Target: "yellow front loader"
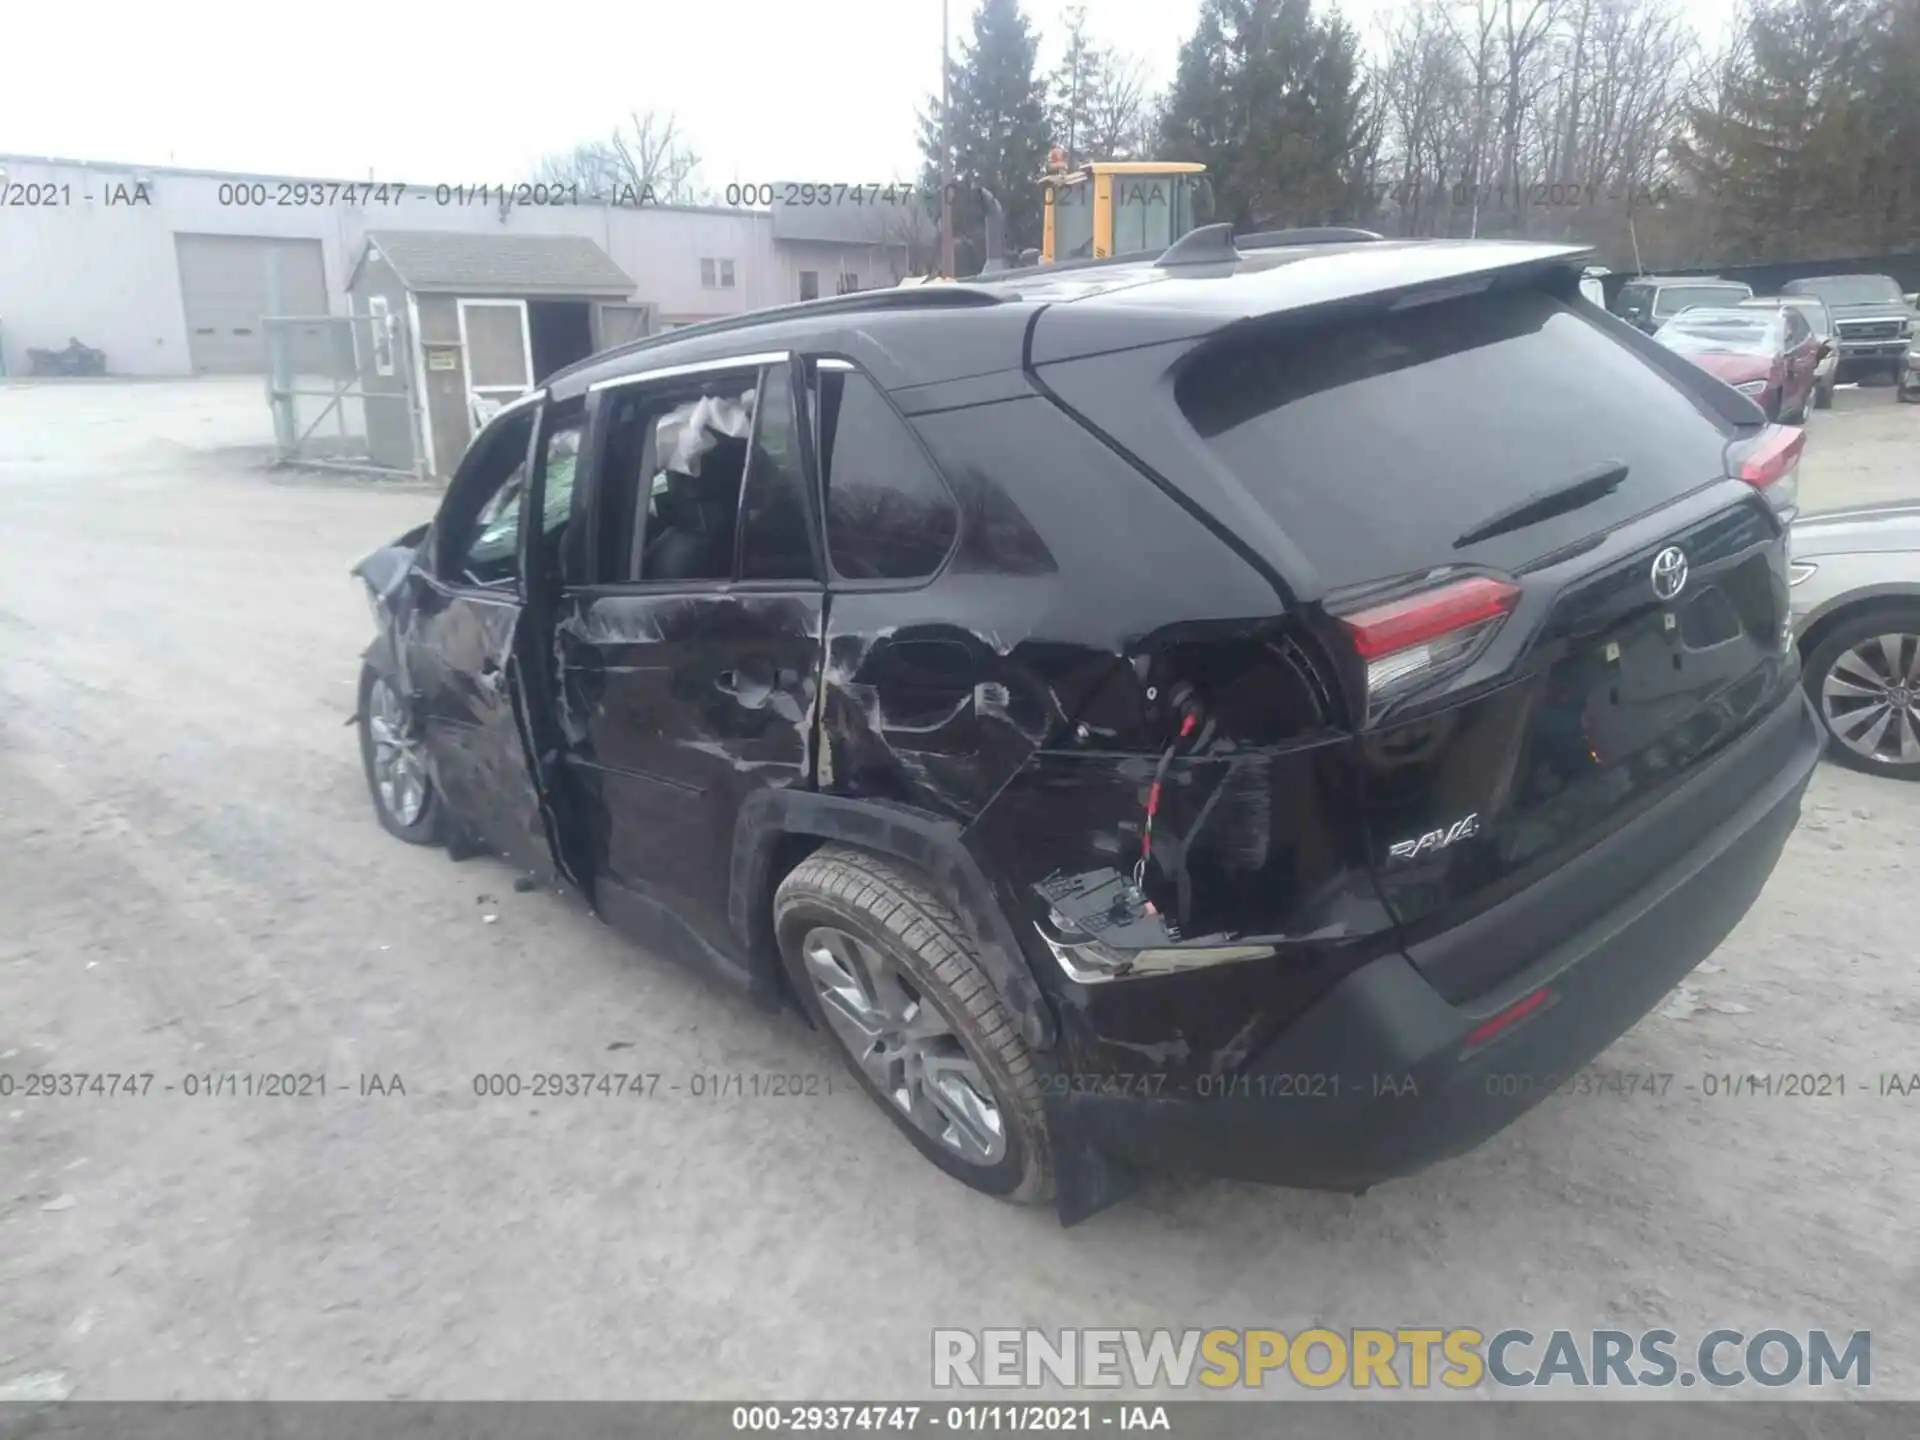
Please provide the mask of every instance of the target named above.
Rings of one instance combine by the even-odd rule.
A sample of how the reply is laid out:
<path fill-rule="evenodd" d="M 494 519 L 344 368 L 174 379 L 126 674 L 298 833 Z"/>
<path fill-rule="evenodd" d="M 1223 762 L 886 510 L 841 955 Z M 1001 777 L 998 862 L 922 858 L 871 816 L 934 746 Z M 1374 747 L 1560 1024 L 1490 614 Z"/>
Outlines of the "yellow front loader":
<path fill-rule="evenodd" d="M 1051 151 L 1044 187 L 1044 224 L 1040 261 L 1044 264 L 1080 259 L 1099 259 L 1142 251 L 1161 251 L 1209 218 L 1213 198 L 1204 163 L 1168 161 L 1093 162 L 1070 168 L 1063 150 Z"/>

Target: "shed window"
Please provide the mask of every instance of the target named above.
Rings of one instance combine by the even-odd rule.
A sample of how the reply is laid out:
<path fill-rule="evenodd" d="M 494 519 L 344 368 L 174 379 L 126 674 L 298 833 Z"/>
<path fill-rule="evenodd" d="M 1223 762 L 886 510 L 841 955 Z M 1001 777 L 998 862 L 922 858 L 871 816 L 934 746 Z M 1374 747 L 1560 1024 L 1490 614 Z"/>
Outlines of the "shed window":
<path fill-rule="evenodd" d="M 392 329 L 388 298 L 383 295 L 374 295 L 368 299 L 369 327 L 372 353 L 375 372 L 381 376 L 391 376 L 395 373 Z"/>

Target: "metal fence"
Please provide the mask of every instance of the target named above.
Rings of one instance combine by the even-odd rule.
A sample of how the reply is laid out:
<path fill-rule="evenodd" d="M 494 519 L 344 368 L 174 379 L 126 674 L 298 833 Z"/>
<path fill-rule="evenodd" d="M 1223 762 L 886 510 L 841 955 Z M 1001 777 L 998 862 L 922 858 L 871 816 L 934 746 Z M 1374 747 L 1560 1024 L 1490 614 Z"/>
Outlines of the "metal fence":
<path fill-rule="evenodd" d="M 273 418 L 276 459 L 282 464 L 424 478 L 428 469 L 420 448 L 421 405 L 406 358 L 412 351 L 400 316 L 353 315 L 349 316 L 263 316 L 268 361 L 267 395 Z"/>

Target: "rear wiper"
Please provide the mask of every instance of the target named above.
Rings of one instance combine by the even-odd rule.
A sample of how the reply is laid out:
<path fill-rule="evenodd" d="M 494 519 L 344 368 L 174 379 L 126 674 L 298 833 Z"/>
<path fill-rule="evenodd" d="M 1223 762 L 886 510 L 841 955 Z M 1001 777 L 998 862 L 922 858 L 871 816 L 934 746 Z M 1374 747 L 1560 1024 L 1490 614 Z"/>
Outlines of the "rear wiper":
<path fill-rule="evenodd" d="M 1455 540 L 1454 549 L 1460 549 L 1499 535 L 1522 529 L 1544 520 L 1591 504 L 1616 490 L 1627 476 L 1630 467 L 1623 461 L 1606 461 L 1566 483 L 1541 492 L 1491 517 Z"/>

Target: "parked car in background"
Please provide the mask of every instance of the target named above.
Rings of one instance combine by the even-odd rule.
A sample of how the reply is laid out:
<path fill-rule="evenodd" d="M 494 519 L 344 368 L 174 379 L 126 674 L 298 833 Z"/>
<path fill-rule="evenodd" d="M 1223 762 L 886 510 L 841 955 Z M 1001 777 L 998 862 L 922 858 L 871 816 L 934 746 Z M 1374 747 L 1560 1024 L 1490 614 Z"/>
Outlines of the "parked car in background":
<path fill-rule="evenodd" d="M 1739 308 L 1766 309 L 1795 309 L 1801 313 L 1821 345 L 1820 357 L 1815 369 L 1814 407 L 1823 409 L 1831 407 L 1835 388 L 1838 382 L 1838 354 L 1831 315 L 1822 301 L 1810 296 L 1757 296 L 1741 302 Z"/>
<path fill-rule="evenodd" d="M 1911 403 L 1920 403 L 1920 336 L 1910 346 L 1902 372 L 1898 392 L 1898 400 Z"/>
<path fill-rule="evenodd" d="M 1841 382 L 1881 378 L 1899 384 L 1915 327 L 1915 312 L 1895 280 L 1885 275 L 1853 274 L 1801 278 L 1782 285 L 1782 295 L 1815 297 L 1823 301 L 1832 315 L 1837 333 L 1839 353 L 1838 377 Z"/>
<path fill-rule="evenodd" d="M 466 838 L 576 888 L 610 924 L 806 1015 L 916 1152 L 968 1186 L 1082 1219 L 1159 1165 L 1352 1192 L 1464 1151 L 1507 1124 L 1635 1023 L 1739 922 L 1777 864 L 1824 740 L 1790 649 L 1787 529 L 1805 432 L 1766 423 L 1758 407 L 1646 337 L 1593 323 L 1578 295 L 1582 247 L 1477 241 L 1250 244 L 1231 259 L 1102 262 L 816 300 L 645 339 L 562 370 L 491 419 L 459 464 L 432 523 L 361 562 L 378 629 L 361 676 L 360 740 L 374 808 L 399 840 Z"/>
<path fill-rule="evenodd" d="M 1770 419 L 1803 425 L 1813 402 L 1816 372 L 1824 350 L 1803 315 L 1795 308 L 1772 307 L 1763 309 L 1695 307 L 1661 325 L 1654 338 L 1755 401 Z"/>
<path fill-rule="evenodd" d="M 1828 754 L 1856 770 L 1920 781 L 1920 502 L 1908 501 L 1799 516 L 1790 528 L 1791 605 L 1806 689 L 1833 739 Z"/>
<path fill-rule="evenodd" d="M 1713 277 L 1678 277 L 1636 276 L 1623 286 L 1616 297 L 1615 312 L 1649 334 L 1653 334 L 1661 324 L 1689 308 L 1700 306 L 1726 307 L 1736 305 L 1753 294 L 1752 288 L 1743 282 L 1723 280 Z"/>
<path fill-rule="evenodd" d="M 1606 305 L 1604 286 L 1604 277 L 1612 273 L 1607 266 L 1589 265 L 1583 269 L 1579 285 L 1581 294 L 1594 304 L 1604 309 Z"/>

